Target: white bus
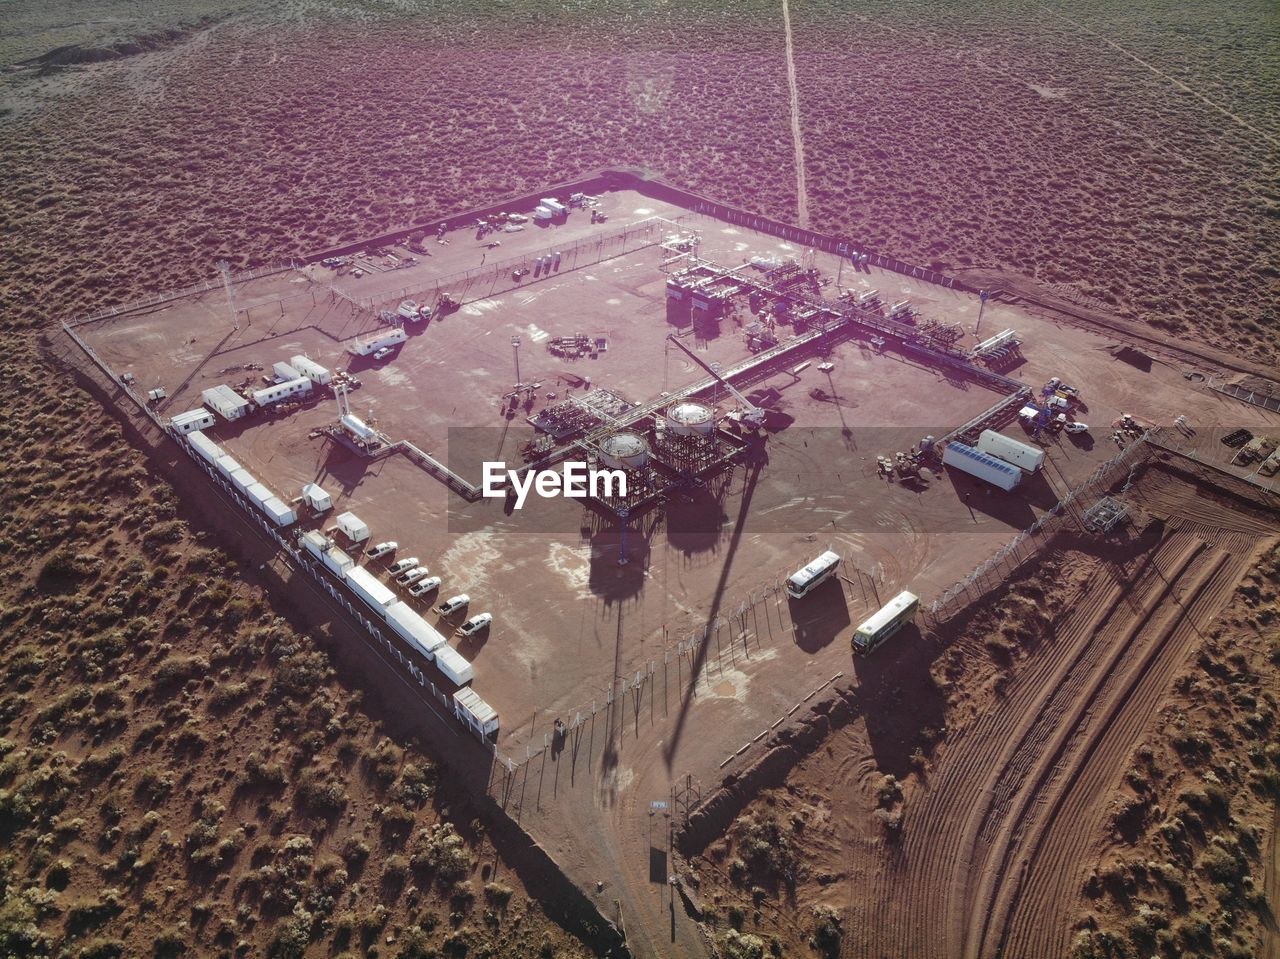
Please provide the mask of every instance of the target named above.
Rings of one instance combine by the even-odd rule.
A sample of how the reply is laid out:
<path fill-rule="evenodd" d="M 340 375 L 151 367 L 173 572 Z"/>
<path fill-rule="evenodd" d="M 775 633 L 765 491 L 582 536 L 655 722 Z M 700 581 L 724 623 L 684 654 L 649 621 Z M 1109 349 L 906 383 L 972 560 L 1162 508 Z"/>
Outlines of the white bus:
<path fill-rule="evenodd" d="M 802 598 L 813 589 L 835 573 L 840 563 L 840 557 L 834 551 L 826 551 L 787 579 L 786 588 L 789 595 L 794 598 Z"/>
<path fill-rule="evenodd" d="M 914 594 L 904 590 L 876 613 L 861 624 L 855 631 L 852 642 L 854 651 L 861 654 L 870 653 L 895 633 L 904 625 L 912 620 L 919 606 L 919 598 Z"/>

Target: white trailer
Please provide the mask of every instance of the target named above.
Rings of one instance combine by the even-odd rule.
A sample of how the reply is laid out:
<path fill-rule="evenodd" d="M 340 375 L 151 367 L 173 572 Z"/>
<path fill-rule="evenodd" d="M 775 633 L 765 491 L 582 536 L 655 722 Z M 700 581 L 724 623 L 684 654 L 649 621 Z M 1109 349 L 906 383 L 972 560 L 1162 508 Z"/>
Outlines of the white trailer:
<path fill-rule="evenodd" d="M 332 374 L 329 369 L 303 355 L 299 354 L 291 357 L 290 364 L 301 376 L 305 376 L 318 386 L 329 385 L 332 381 Z"/>
<path fill-rule="evenodd" d="M 396 328 L 381 332 L 365 340 L 356 340 L 352 345 L 349 352 L 357 356 L 369 355 L 380 349 L 397 345 L 407 340 L 407 332 L 402 328 Z"/>
<path fill-rule="evenodd" d="M 395 593 L 362 566 L 356 565 L 347 570 L 346 581 L 356 594 L 375 612 L 380 616 L 385 617 L 387 607 L 397 600 Z"/>
<path fill-rule="evenodd" d="M 551 211 L 554 216 L 567 216 L 569 210 L 565 205 L 555 198 L 542 198 L 539 202 L 539 205 Z"/>
<path fill-rule="evenodd" d="M 299 378 L 302 374 L 289 363 L 284 361 L 278 361 L 273 364 L 273 372 L 277 379 L 281 383 L 291 381 Z"/>
<path fill-rule="evenodd" d="M 470 662 L 456 650 L 446 644 L 437 649 L 434 654 L 434 660 L 441 673 L 457 686 L 465 686 L 474 679 L 474 671 Z"/>
<path fill-rule="evenodd" d="M 293 524 L 298 519 L 295 511 L 284 503 L 281 499 L 273 495 L 261 505 L 263 510 L 276 526 L 283 528 Z"/>
<path fill-rule="evenodd" d="M 220 446 L 198 429 L 186 434 L 186 439 L 189 444 L 200 456 L 212 465 L 216 465 L 217 461 L 224 453 Z"/>
<path fill-rule="evenodd" d="M 309 393 L 313 387 L 312 381 L 305 377 L 297 377 L 263 389 L 255 390 L 252 395 L 255 403 L 260 407 L 270 405 L 289 398 Z"/>
<path fill-rule="evenodd" d="M 1004 461 L 973 447 L 953 441 L 946 446 L 942 459 L 944 465 L 949 465 L 994 485 L 1006 491 L 1014 489 L 1021 481 L 1023 474 L 1020 469 Z"/>
<path fill-rule="evenodd" d="M 370 534 L 369 527 L 353 513 L 348 511 L 337 516 L 335 521 L 337 528 L 353 542 L 362 542 L 368 540 Z"/>
<path fill-rule="evenodd" d="M 202 391 L 202 401 L 211 409 L 220 416 L 229 421 L 233 421 L 243 417 L 250 411 L 250 403 L 225 383 Z"/>
<path fill-rule="evenodd" d="M 1021 468 L 1027 472 L 1035 472 L 1042 467 L 1045 457 L 1045 450 L 1018 441 L 992 430 L 983 430 L 979 437 L 977 448 L 982 451 Z"/>
<path fill-rule="evenodd" d="M 479 737 L 484 740 L 497 735 L 499 727 L 498 713 L 471 688 L 467 687 L 456 692 L 453 697 L 455 717 L 461 721 Z"/>
<path fill-rule="evenodd" d="M 324 565 L 340 579 L 346 579 L 348 573 L 355 564 L 351 556 L 326 540 L 328 545 L 320 557 Z"/>
<path fill-rule="evenodd" d="M 392 629 L 428 659 L 433 659 L 437 650 L 448 645 L 445 637 L 423 619 L 412 607 L 401 601 L 397 601 L 386 607 L 386 619 Z"/>
<path fill-rule="evenodd" d="M 170 425 L 181 434 L 188 434 L 197 430 L 202 430 L 213 427 L 216 422 L 214 415 L 204 407 L 179 414 L 171 418 Z"/>

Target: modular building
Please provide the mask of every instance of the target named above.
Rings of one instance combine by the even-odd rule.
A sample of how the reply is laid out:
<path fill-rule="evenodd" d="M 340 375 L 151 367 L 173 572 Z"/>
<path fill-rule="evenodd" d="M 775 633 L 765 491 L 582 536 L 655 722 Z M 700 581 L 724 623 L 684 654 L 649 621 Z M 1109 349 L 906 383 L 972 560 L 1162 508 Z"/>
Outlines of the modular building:
<path fill-rule="evenodd" d="M 228 421 L 233 421 L 246 415 L 250 409 L 250 403 L 227 385 L 223 384 L 212 388 L 203 390 L 202 397 L 204 404 Z"/>
<path fill-rule="evenodd" d="M 951 442 L 945 448 L 942 459 L 944 465 L 949 465 L 992 484 L 1006 491 L 1014 489 L 1021 481 L 1023 474 L 1020 469 L 1002 460 L 975 448 L 956 442 Z"/>
<path fill-rule="evenodd" d="M 304 377 L 296 377 L 296 378 L 262 389 L 253 392 L 253 400 L 259 406 L 267 406 L 286 399 L 308 393 L 312 390 L 313 385 L 311 380 Z"/>
<path fill-rule="evenodd" d="M 273 495 L 260 506 L 277 527 L 286 527 L 297 521 L 296 512 L 277 497 Z"/>
<path fill-rule="evenodd" d="M 217 460 L 224 455 L 223 451 L 217 443 L 207 437 L 203 432 L 197 430 L 186 434 L 187 441 L 200 456 L 212 465 L 216 465 Z"/>
<path fill-rule="evenodd" d="M 330 495 L 315 483 L 308 483 L 302 487 L 302 497 L 312 509 L 318 512 L 326 512 L 332 508 L 332 500 Z"/>
<path fill-rule="evenodd" d="M 336 527 L 353 542 L 362 542 L 368 539 L 370 534 L 369 527 L 352 512 L 345 512 L 336 517 Z"/>
<path fill-rule="evenodd" d="M 412 607 L 401 601 L 395 601 L 386 608 L 386 620 L 394 631 L 430 660 L 438 650 L 448 644 L 445 637 L 423 619 Z"/>
<path fill-rule="evenodd" d="M 434 660 L 441 673 L 457 686 L 463 686 L 471 682 L 474 678 L 474 671 L 470 662 L 456 650 L 446 644 L 437 649 L 434 654 Z"/>
<path fill-rule="evenodd" d="M 396 345 L 407 341 L 407 334 L 403 328 L 394 328 L 375 335 L 366 340 L 356 340 L 349 350 L 353 355 L 362 356 L 371 354 L 382 348 Z"/>
<path fill-rule="evenodd" d="M 977 448 L 982 451 L 1021 468 L 1027 472 L 1034 472 L 1040 469 L 1043 464 L 1046 455 L 1043 449 L 1023 443 L 989 429 L 983 431 L 979 437 Z"/>
<path fill-rule="evenodd" d="M 363 567 L 354 564 L 347 572 L 346 580 L 356 594 L 373 610 L 381 616 L 385 616 L 387 607 L 397 600 L 394 592 Z"/>
<path fill-rule="evenodd" d="M 302 375 L 300 371 L 296 369 L 289 363 L 283 361 L 279 361 L 273 364 L 273 372 L 279 382 L 285 382 L 297 379 Z"/>
<path fill-rule="evenodd" d="M 299 374 L 308 378 L 317 386 L 322 386 L 330 384 L 332 380 L 332 374 L 330 370 L 302 354 L 291 357 L 290 364 Z"/>
<path fill-rule="evenodd" d="M 179 414 L 171 418 L 170 423 L 175 430 L 181 434 L 187 434 L 197 430 L 203 430 L 214 426 L 216 422 L 214 415 L 206 409 L 201 408 Z"/>
<path fill-rule="evenodd" d="M 453 699 L 455 716 L 483 740 L 495 736 L 499 728 L 498 713 L 471 688 L 465 688 L 455 692 Z"/>

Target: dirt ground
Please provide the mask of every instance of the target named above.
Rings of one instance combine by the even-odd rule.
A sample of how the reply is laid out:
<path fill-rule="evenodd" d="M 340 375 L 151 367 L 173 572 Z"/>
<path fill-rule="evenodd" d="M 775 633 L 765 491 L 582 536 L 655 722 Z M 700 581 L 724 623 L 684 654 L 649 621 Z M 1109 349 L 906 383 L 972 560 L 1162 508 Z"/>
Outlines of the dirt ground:
<path fill-rule="evenodd" d="M 1195 806 L 1190 789 L 1220 782 L 1232 795 L 1230 824 L 1262 869 L 1256 838 L 1270 829 L 1275 756 L 1263 755 L 1261 727 L 1232 734 L 1212 702 L 1256 705 L 1267 728 L 1274 709 L 1274 676 L 1274 581 L 1268 590 L 1272 612 L 1257 616 L 1256 569 L 1273 577 L 1276 518 L 1215 496 L 1183 475 L 1156 468 L 1143 475 L 1129 495 L 1143 512 L 1132 541 L 1100 548 L 1096 540 L 1066 544 L 961 629 L 925 643 L 901 643 L 859 670 L 860 716 L 837 732 L 745 811 L 731 831 L 689 864 L 709 926 L 720 936 L 745 913 L 745 930 L 802 949 L 828 906 L 839 919 L 839 955 L 1068 955 L 1078 939 L 1107 956 L 1105 930 L 1123 947 L 1157 946 L 1157 934 L 1180 915 L 1225 924 L 1232 943 L 1257 945 L 1266 914 L 1259 898 L 1211 886 L 1198 863 L 1207 848 L 1236 840 L 1212 839 L 1212 821 L 1188 839 L 1173 826 L 1177 796 Z M 752 900 L 751 878 L 736 878 L 745 856 L 750 873 L 753 830 L 768 819 L 782 823 L 785 876 L 773 875 L 774 888 Z M 1199 954 L 1198 932 L 1185 921 L 1159 942 L 1160 953 L 1179 946 Z M 1219 734 L 1190 748 L 1185 738 L 1208 721 Z M 1149 932 L 1129 921 L 1138 914 L 1151 919 Z M 1215 663 L 1229 652 L 1233 663 L 1220 672 Z"/>

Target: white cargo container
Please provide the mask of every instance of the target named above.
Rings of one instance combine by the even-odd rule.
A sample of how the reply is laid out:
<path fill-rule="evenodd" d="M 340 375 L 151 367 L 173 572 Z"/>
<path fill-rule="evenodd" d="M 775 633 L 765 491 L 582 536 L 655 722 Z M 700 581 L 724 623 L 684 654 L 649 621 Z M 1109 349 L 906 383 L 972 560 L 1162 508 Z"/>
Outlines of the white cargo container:
<path fill-rule="evenodd" d="M 234 458 L 229 455 L 224 455 L 219 458 L 215 464 L 217 468 L 224 476 L 229 478 L 233 473 L 243 468 Z"/>
<path fill-rule="evenodd" d="M 302 375 L 300 371 L 294 368 L 291 364 L 284 361 L 277 361 L 273 366 L 273 371 L 278 381 L 282 383 L 297 379 Z"/>
<path fill-rule="evenodd" d="M 337 516 L 335 521 L 337 528 L 353 542 L 362 542 L 368 540 L 370 533 L 368 526 L 353 513 L 348 511 Z"/>
<path fill-rule="evenodd" d="M 233 484 L 241 493 L 246 494 L 249 488 L 257 483 L 257 480 L 246 470 L 242 468 L 231 474 L 230 479 Z"/>
<path fill-rule="evenodd" d="M 453 697 L 455 716 L 483 740 L 497 735 L 499 727 L 498 713 L 470 687 L 456 691 Z"/>
<path fill-rule="evenodd" d="M 551 211 L 553 215 L 560 216 L 564 216 L 568 214 L 568 208 L 562 203 L 554 198 L 543 198 L 539 201 L 539 205 Z"/>
<path fill-rule="evenodd" d="M 260 507 L 268 500 L 275 496 L 270 489 L 260 482 L 255 482 L 246 489 L 246 493 L 250 500 Z"/>
<path fill-rule="evenodd" d="M 214 415 L 208 410 L 203 408 L 185 412 L 172 417 L 170 421 L 172 427 L 182 434 L 188 434 L 197 430 L 203 430 L 214 426 L 216 422 Z"/>
<path fill-rule="evenodd" d="M 369 355 L 380 349 L 393 346 L 407 341 L 407 332 L 402 328 L 395 328 L 376 334 L 365 340 L 356 340 L 348 351 L 355 355 L 360 356 Z"/>
<path fill-rule="evenodd" d="M 290 358 L 290 364 L 299 374 L 308 378 L 317 386 L 322 386 L 330 384 L 332 380 L 332 374 L 330 370 L 318 363 L 303 355 L 296 355 Z"/>
<path fill-rule="evenodd" d="M 386 609 L 390 604 L 396 601 L 396 594 L 362 566 L 354 565 L 347 571 L 346 580 L 356 594 L 373 610 L 381 616 L 385 617 Z"/>
<path fill-rule="evenodd" d="M 286 527 L 297 521 L 296 512 L 288 506 L 280 499 L 273 495 L 262 505 L 263 510 L 277 527 Z"/>
<path fill-rule="evenodd" d="M 309 393 L 313 387 L 312 381 L 305 377 L 298 377 L 269 387 L 254 391 L 252 395 L 255 403 L 259 406 L 266 406 L 294 397 Z"/>
<path fill-rule="evenodd" d="M 207 437 L 203 432 L 197 430 L 186 434 L 186 440 L 200 456 L 212 465 L 216 465 L 218 459 L 225 455 L 220 446 L 215 442 Z"/>
<path fill-rule="evenodd" d="M 956 442 L 950 442 L 943 452 L 943 463 L 954 467 L 992 484 L 1006 491 L 1014 489 L 1021 481 L 1023 474 L 1020 469 L 1002 460 L 969 446 Z"/>
<path fill-rule="evenodd" d="M 355 564 L 351 556 L 344 551 L 329 543 L 328 547 L 322 552 L 321 559 L 326 567 L 341 579 L 345 579 L 348 573 Z"/>
<path fill-rule="evenodd" d="M 1021 468 L 1027 472 L 1035 472 L 1042 467 L 1045 457 L 1045 450 L 1016 440 L 989 429 L 983 431 L 979 437 L 977 448 L 982 451 Z"/>
<path fill-rule="evenodd" d="M 470 662 L 456 650 L 446 644 L 437 649 L 434 654 L 434 660 L 441 673 L 457 686 L 464 686 L 474 680 L 474 671 Z"/>
<path fill-rule="evenodd" d="M 423 619 L 412 607 L 401 601 L 395 601 L 386 608 L 386 620 L 394 631 L 429 659 L 434 658 L 435 651 L 447 645 L 445 637 Z"/>
<path fill-rule="evenodd" d="M 250 409 L 250 403 L 225 383 L 202 391 L 202 400 L 208 407 L 228 421 L 234 421 L 246 415 Z"/>

